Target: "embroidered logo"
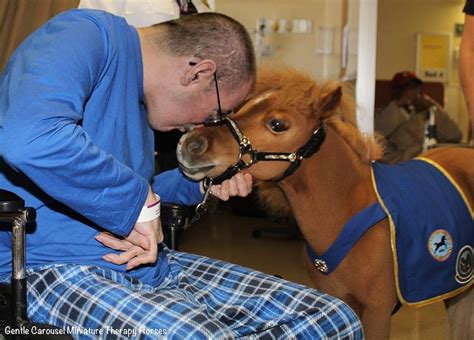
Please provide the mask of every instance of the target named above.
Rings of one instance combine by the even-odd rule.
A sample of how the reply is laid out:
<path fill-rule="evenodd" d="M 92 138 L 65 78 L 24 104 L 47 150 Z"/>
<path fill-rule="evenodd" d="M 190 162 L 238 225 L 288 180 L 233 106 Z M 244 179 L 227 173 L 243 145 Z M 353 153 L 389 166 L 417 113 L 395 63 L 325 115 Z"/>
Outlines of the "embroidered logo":
<path fill-rule="evenodd" d="M 446 260 L 450 256 L 452 251 L 453 243 L 451 236 L 446 230 L 442 229 L 435 230 L 430 236 L 428 243 L 428 249 L 430 253 L 434 259 L 441 262 Z"/>
<path fill-rule="evenodd" d="M 473 268 L 472 264 L 473 260 L 473 249 L 470 245 L 466 245 L 459 251 L 456 262 L 456 274 L 455 278 L 458 283 L 463 284 L 467 283 L 472 279 L 473 275 Z"/>

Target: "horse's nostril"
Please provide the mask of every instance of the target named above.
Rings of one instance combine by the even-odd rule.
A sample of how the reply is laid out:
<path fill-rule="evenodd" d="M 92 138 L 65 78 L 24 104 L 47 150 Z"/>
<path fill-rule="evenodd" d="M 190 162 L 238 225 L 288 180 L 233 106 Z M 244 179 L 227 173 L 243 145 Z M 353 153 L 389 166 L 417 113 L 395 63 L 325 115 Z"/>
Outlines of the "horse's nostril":
<path fill-rule="evenodd" d="M 204 137 L 200 136 L 191 141 L 188 145 L 187 148 L 188 151 L 193 153 L 196 154 L 201 154 L 205 152 L 208 144 L 206 139 Z"/>

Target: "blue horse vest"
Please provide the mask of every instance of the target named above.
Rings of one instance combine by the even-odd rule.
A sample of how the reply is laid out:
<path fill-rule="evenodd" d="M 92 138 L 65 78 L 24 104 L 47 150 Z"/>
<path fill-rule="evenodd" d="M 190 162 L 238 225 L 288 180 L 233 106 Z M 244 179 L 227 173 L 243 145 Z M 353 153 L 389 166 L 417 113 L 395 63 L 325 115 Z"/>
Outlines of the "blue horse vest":
<path fill-rule="evenodd" d="M 462 191 L 448 173 L 438 164 L 428 159 L 419 158 L 399 165 L 385 165 L 373 162 L 372 169 L 373 186 L 377 194 L 378 202 L 358 213 L 346 224 L 337 239 L 325 253 L 319 256 L 307 245 L 307 251 L 315 266 L 324 274 L 331 273 L 361 236 L 381 219 L 388 217 L 390 224 L 391 242 L 394 261 L 397 294 L 400 301 L 405 304 L 418 306 L 445 299 L 460 293 L 472 284 L 473 272 L 474 223 L 473 214 Z"/>

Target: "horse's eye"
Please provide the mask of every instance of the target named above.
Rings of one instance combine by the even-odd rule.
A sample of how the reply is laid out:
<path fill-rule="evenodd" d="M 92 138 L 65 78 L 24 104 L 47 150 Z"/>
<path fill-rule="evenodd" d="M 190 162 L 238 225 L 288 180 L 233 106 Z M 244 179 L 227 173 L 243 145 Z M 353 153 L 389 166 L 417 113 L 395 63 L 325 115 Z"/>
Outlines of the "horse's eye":
<path fill-rule="evenodd" d="M 287 130 L 288 128 L 287 124 L 284 121 L 276 119 L 273 119 L 267 123 L 268 127 L 274 132 L 282 132 Z"/>

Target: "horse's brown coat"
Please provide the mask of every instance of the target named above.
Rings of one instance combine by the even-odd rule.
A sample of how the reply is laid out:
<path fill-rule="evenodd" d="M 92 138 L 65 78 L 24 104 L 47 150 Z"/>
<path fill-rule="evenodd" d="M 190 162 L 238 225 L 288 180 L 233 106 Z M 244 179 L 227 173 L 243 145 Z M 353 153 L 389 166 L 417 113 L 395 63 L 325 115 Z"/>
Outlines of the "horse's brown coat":
<path fill-rule="evenodd" d="M 258 151 L 289 152 L 295 151 L 307 141 L 323 118 L 327 127 L 326 139 L 317 153 L 305 160 L 294 174 L 276 183 L 271 180 L 279 178 L 289 165 L 285 162 L 258 162 L 247 170 L 255 177 L 266 205 L 283 214 L 287 213 L 286 208 L 290 208 L 306 240 L 317 253 L 323 253 L 336 238 L 345 223 L 357 212 L 375 202 L 376 196 L 371 182 L 370 162 L 379 159 L 382 153 L 381 143 L 372 137 L 363 136 L 355 126 L 355 104 L 349 89 L 337 83 L 327 83 L 320 85 L 307 76 L 292 70 L 261 72 L 254 95 L 235 115 L 234 120 Z M 326 277 L 316 270 L 304 253 L 304 259 L 310 276 L 316 287 L 347 302 L 361 318 L 367 338 L 375 339 L 388 338 L 390 330 L 390 317 L 397 300 L 394 278 L 394 263 L 391 250 L 388 220 L 385 219 L 365 233 L 335 271 Z M 235 163 L 238 156 L 238 146 L 227 127 L 199 129 L 191 133 L 180 143 L 178 151 L 180 160 L 185 166 L 198 169 L 202 166 L 213 164 L 213 168 L 200 174 L 212 177 L 219 175 L 230 165 Z M 424 156 L 433 159 L 446 169 L 461 187 L 472 209 L 474 205 L 474 149 L 451 148 L 430 150 Z M 468 338 L 474 338 L 472 325 L 451 323 L 454 332 Z M 204 147 L 200 150 L 187 151 L 187 147 L 196 139 L 205 139 Z M 458 313 L 472 307 L 472 294 L 466 293 L 463 302 L 469 307 L 458 307 Z M 275 132 L 270 128 L 275 119 L 287 127 L 286 131 Z M 450 314 L 450 321 L 462 319 L 457 315 Z"/>

